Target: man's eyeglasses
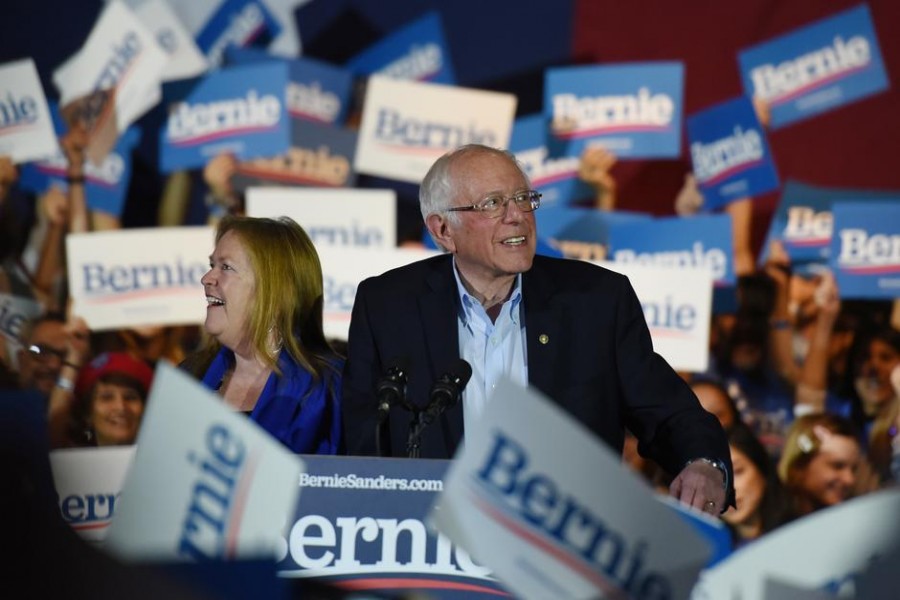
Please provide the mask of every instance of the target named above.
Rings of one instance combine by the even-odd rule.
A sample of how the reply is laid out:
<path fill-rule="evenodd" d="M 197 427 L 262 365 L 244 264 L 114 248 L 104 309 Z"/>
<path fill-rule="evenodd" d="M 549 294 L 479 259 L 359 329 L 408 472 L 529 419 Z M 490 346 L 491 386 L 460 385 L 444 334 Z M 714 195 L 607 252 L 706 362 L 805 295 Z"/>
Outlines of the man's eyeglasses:
<path fill-rule="evenodd" d="M 514 201 L 518 209 L 523 212 L 532 212 L 539 208 L 542 194 L 535 190 L 519 191 L 511 196 L 493 195 L 489 196 L 479 203 L 474 205 L 455 207 L 445 209 L 446 212 L 478 211 L 487 218 L 497 218 L 505 214 L 507 205 L 510 201 Z"/>
<path fill-rule="evenodd" d="M 64 361 L 66 356 L 66 351 L 53 348 L 49 346 L 40 344 L 32 344 L 27 349 L 33 358 L 42 362 L 50 360 L 54 358 L 60 361 Z"/>

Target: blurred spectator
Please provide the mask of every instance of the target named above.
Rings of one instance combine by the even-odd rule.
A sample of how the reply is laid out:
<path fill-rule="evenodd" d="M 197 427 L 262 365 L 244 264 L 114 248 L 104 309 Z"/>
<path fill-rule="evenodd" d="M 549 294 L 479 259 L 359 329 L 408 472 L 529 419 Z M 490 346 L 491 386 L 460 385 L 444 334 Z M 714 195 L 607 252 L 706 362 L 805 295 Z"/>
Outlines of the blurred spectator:
<path fill-rule="evenodd" d="M 802 516 L 823 508 L 841 503 L 853 496 L 857 483 L 857 473 L 862 461 L 858 433 L 849 420 L 832 414 L 824 413 L 804 416 L 796 420 L 790 428 L 778 469 L 779 476 L 791 495 L 792 509 L 797 516 Z"/>
<path fill-rule="evenodd" d="M 75 387 L 75 402 L 72 413 L 72 427 L 69 445 L 80 446 L 87 445 L 102 446 L 129 445 L 135 443 L 153 376 L 153 370 L 144 362 L 124 353 L 102 353 L 80 369 Z"/>
<path fill-rule="evenodd" d="M 21 333 L 22 347 L 19 352 L 18 360 L 19 372 L 19 388 L 24 389 L 35 389 L 48 396 L 56 385 L 61 371 L 67 359 L 69 337 L 64 316 L 59 313 L 48 313 L 24 325 Z"/>
<path fill-rule="evenodd" d="M 698 376 L 691 379 L 689 383 L 704 410 L 716 416 L 723 428 L 727 431 L 740 420 L 738 408 L 725 387 L 719 382 L 713 379 Z"/>
<path fill-rule="evenodd" d="M 733 532 L 735 546 L 740 546 L 761 536 L 790 520 L 790 508 L 787 494 L 778 476 L 775 465 L 766 450 L 749 427 L 737 421 L 727 432 L 730 446 L 736 496 L 736 507 L 730 508 L 721 516 Z"/>

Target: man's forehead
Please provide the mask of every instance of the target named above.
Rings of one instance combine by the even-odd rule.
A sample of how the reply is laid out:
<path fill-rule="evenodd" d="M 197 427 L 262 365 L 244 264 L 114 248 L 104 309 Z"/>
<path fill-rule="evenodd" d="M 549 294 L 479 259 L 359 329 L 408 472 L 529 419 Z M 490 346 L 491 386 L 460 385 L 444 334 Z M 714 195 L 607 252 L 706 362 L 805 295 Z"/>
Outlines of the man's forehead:
<path fill-rule="evenodd" d="M 57 321 L 44 321 L 35 325 L 31 332 L 28 341 L 35 343 L 45 341 L 55 341 L 65 337 L 65 324 Z"/>

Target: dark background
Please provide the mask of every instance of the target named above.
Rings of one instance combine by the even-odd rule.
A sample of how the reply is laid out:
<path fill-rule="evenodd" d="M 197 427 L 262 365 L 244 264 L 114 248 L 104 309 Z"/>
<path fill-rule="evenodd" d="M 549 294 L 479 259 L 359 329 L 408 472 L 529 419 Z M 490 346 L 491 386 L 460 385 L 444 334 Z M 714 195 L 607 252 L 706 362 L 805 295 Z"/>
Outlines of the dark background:
<path fill-rule="evenodd" d="M 543 93 L 543 71 L 546 67 L 588 63 L 654 60 L 682 60 L 686 66 L 685 112 L 689 114 L 742 93 L 736 55 L 739 50 L 861 3 L 848 0 L 745 0 L 739 3 L 710 0 L 675 2 L 668 0 L 499 0 L 313 0 L 293 12 L 306 55 L 339 64 L 393 30 L 434 9 L 441 13 L 459 85 L 516 93 L 519 99 L 518 116 L 540 112 Z M 900 162 L 897 158 L 900 133 L 900 94 L 896 91 L 900 72 L 900 4 L 891 0 L 871 0 L 870 7 L 892 90 L 769 134 L 781 179 L 794 179 L 819 186 L 900 190 Z M 31 55 L 36 62 L 48 95 L 56 95 L 50 77 L 53 70 L 82 45 L 103 4 L 98 0 L 7 2 L 0 23 L 0 63 Z M 619 208 L 668 215 L 673 214 L 673 199 L 689 167 L 687 160 L 621 162 L 613 169 L 620 188 Z M 125 225 L 153 225 L 161 186 L 150 152 L 136 158 L 135 171 L 123 220 Z M 753 243 L 758 248 L 778 198 L 775 192 L 757 200 Z"/>

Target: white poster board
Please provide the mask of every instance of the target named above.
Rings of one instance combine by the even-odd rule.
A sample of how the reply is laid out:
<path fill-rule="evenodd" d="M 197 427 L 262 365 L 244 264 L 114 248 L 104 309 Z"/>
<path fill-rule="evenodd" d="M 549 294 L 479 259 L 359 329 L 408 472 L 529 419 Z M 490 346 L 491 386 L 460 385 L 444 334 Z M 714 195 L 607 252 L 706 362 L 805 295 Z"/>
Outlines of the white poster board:
<path fill-rule="evenodd" d="M 135 446 L 114 446 L 110 447 L 60 449 L 50 452 L 49 458 L 61 514 L 63 518 L 82 539 L 99 546 L 103 544 L 116 511 L 124 481 L 133 461 Z"/>
<path fill-rule="evenodd" d="M 642 305 L 655 350 L 677 371 L 704 372 L 708 369 L 709 347 L 709 333 L 712 307 L 713 273 L 708 267 L 668 267 L 608 262 L 597 262 L 602 266 L 623 274 L 628 277 Z"/>
<path fill-rule="evenodd" d="M 284 528 L 295 507 L 299 493 L 298 478 L 304 470 L 302 460 L 245 416 L 229 409 L 219 398 L 188 375 L 163 362 L 158 366 L 137 442 L 137 450 L 132 468 L 125 481 L 119 506 L 107 537 L 106 547 L 120 558 L 132 560 L 166 560 L 189 561 L 276 557 Z"/>
<path fill-rule="evenodd" d="M 444 490 L 431 515 L 439 530 L 468 551 L 479 562 L 491 568 L 507 588 L 523 599 L 568 598 L 685 598 L 710 554 L 710 544 L 675 512 L 656 499 L 653 491 L 593 434 L 537 392 L 505 380 L 500 382 L 474 427 L 467 428 L 464 447 L 458 451 L 445 479 Z"/>
<path fill-rule="evenodd" d="M 274 218 L 288 216 L 300 224 L 318 248 L 329 246 L 339 247 L 374 248 L 394 248 L 396 244 L 396 192 L 389 190 L 314 188 L 286 188 L 282 187 L 260 188 L 251 187 L 246 190 L 246 211 L 249 216 Z"/>
<path fill-rule="evenodd" d="M 215 244 L 212 227 L 147 228 L 72 234 L 66 237 L 68 276 L 73 314 L 82 317 L 93 331 L 151 325 L 201 324 L 205 319 L 206 303 L 201 278 L 209 269 L 209 257 Z"/>
<path fill-rule="evenodd" d="M 397 80 L 381 76 L 369 77 L 358 140 L 355 167 L 358 172 L 391 178 L 412 183 L 419 183 L 435 160 L 450 150 L 469 143 L 477 143 L 500 148 L 507 148 L 514 119 L 517 100 L 514 95 L 436 84 Z"/>
<path fill-rule="evenodd" d="M 358 249 L 322 247 L 318 250 L 324 274 L 324 328 L 326 337 L 334 339 L 347 340 L 351 315 L 358 284 L 366 278 L 382 274 L 388 270 L 436 255 L 438 251 L 399 248 L 379 249 Z"/>
<path fill-rule="evenodd" d="M 42 159 L 56 154 L 59 149 L 46 98 L 33 59 L 29 58 L 0 65 L 0 156 L 8 156 L 14 164 Z"/>

